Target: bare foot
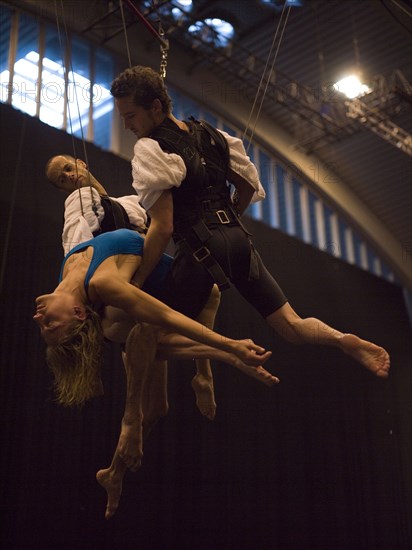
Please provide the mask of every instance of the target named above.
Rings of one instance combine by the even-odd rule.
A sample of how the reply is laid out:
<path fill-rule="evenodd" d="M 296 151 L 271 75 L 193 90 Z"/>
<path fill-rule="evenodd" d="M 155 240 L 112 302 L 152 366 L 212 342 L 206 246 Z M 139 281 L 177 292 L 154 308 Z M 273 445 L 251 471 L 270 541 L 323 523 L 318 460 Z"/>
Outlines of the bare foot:
<path fill-rule="evenodd" d="M 270 387 L 280 382 L 280 380 L 265 369 L 262 366 L 252 367 L 243 363 L 240 359 L 236 358 L 233 362 L 233 366 L 239 369 L 245 374 Z"/>
<path fill-rule="evenodd" d="M 107 494 L 107 503 L 105 513 L 105 519 L 107 520 L 111 518 L 115 513 L 118 507 L 122 491 L 122 476 L 115 476 L 110 469 L 102 469 L 97 472 L 96 478 L 99 484 L 106 490 Z"/>
<path fill-rule="evenodd" d="M 119 455 L 126 465 L 131 471 L 135 471 L 140 467 L 143 454 L 142 433 L 142 423 L 140 422 L 130 424 L 126 424 L 123 420 L 122 422 L 121 432 L 119 437 L 118 448 Z"/>
<path fill-rule="evenodd" d="M 363 340 L 352 334 L 344 334 L 340 339 L 340 346 L 343 351 L 352 357 L 377 376 L 384 378 L 388 377 L 390 365 L 390 360 L 389 355 L 384 348 L 378 346 L 370 342 Z"/>
<path fill-rule="evenodd" d="M 214 420 L 216 411 L 216 403 L 214 397 L 213 379 L 211 377 L 207 377 L 200 373 L 197 373 L 192 380 L 191 384 L 196 396 L 196 404 L 202 415 L 203 415 L 210 420 Z"/>

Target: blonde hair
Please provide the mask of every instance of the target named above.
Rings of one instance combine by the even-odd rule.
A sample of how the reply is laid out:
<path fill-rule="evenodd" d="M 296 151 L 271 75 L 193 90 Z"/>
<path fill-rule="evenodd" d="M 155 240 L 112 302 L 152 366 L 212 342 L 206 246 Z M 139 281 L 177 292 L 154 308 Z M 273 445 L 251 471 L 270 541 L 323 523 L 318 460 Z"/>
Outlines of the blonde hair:
<path fill-rule="evenodd" d="M 54 377 L 54 387 L 56 394 L 56 401 L 65 406 L 83 406 L 88 399 L 103 394 L 103 389 L 100 374 L 102 356 L 103 334 L 99 315 L 87 305 L 86 308 L 87 318 L 83 321 L 74 322 L 61 340 L 56 344 L 48 346 L 46 352 L 46 361 Z"/>

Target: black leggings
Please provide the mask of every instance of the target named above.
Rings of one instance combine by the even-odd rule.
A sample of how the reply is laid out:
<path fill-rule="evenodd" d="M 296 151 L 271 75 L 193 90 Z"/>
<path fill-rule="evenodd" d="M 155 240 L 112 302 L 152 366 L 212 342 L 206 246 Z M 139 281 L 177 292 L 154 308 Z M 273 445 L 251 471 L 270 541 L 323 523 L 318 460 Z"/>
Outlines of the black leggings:
<path fill-rule="evenodd" d="M 231 282 L 245 299 L 265 318 L 286 303 L 287 299 L 278 284 L 265 267 L 258 253 L 254 250 L 259 277 L 255 279 L 249 277 L 252 248 L 249 238 L 240 226 L 234 226 L 220 225 L 212 230 L 212 236 L 205 244 L 224 271 Z M 208 272 L 193 256 L 188 254 L 186 249 L 177 245 L 174 262 L 165 284 L 164 293 L 160 299 L 174 309 L 194 318 L 201 312 L 209 297 L 213 282 Z"/>

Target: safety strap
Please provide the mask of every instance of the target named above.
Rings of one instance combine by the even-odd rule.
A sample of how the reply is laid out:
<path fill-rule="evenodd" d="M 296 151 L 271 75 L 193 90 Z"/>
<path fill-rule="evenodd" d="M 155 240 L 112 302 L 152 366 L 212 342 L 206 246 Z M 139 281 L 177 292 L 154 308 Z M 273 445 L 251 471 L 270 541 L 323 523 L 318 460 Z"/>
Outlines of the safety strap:
<path fill-rule="evenodd" d="M 226 167 L 229 168 L 230 156 L 229 147 L 227 142 L 223 135 L 216 129 L 204 120 L 200 120 L 200 124 L 206 131 L 209 135 L 216 146 L 218 146 L 221 151 L 224 155 L 226 162 Z"/>
<path fill-rule="evenodd" d="M 229 279 L 218 262 L 212 255 L 206 243 L 212 235 L 210 229 L 219 225 L 239 225 L 248 236 L 250 235 L 241 222 L 237 214 L 227 200 L 226 196 L 213 186 L 201 189 L 198 199 L 197 208 L 202 218 L 194 224 L 185 222 L 181 225 L 176 221 L 174 238 L 177 244 L 186 248 L 187 253 L 191 254 L 195 260 L 202 264 L 208 272 L 221 291 L 230 287 Z M 221 165 L 213 168 L 222 172 L 222 164 L 224 168 L 224 173 L 219 176 L 226 186 L 227 173 L 230 159 L 229 147 L 223 135 L 204 120 L 198 121 L 191 116 L 189 124 L 192 130 L 192 135 L 177 131 L 174 126 L 167 120 L 156 132 L 154 139 L 162 140 L 169 151 L 178 153 L 183 159 L 187 167 L 196 155 L 202 162 L 202 129 L 206 132 L 213 145 L 219 150 L 220 154 L 225 160 Z M 257 262 L 251 247 L 251 260 L 249 278 L 258 278 Z M 197 149 L 198 156 L 194 150 Z"/>
<path fill-rule="evenodd" d="M 203 244 L 197 235 L 192 234 L 190 238 L 187 236 L 177 242 L 178 247 L 186 249 L 186 253 L 192 255 L 194 259 L 202 265 L 208 272 L 213 281 L 218 287 L 221 292 L 227 289 L 231 286 L 228 278 L 220 265 L 211 253 L 205 242 Z M 209 236 L 213 235 L 208 229 L 206 225 L 202 228 L 198 227 L 198 234 L 204 237 L 209 233 Z"/>
<path fill-rule="evenodd" d="M 118 202 L 107 196 L 103 196 L 101 199 L 101 203 L 104 210 L 104 217 L 101 223 L 100 228 L 93 233 L 94 236 L 111 231 L 124 228 L 129 229 L 134 229 L 133 225 L 130 223 L 128 215 L 123 206 Z"/>

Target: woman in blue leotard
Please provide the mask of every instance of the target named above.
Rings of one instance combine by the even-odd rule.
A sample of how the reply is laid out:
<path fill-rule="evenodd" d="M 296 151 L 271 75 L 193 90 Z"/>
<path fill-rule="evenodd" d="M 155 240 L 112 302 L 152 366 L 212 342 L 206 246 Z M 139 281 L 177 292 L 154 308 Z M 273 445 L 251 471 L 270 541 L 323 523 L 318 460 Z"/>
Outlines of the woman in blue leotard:
<path fill-rule="evenodd" d="M 144 238 L 137 232 L 127 229 L 118 229 L 118 230 L 103 234 L 76 246 L 66 255 L 63 261 L 60 274 L 60 281 L 61 281 L 64 269 L 66 263 L 72 255 L 83 251 L 89 247 L 91 247 L 93 251 L 90 257 L 90 264 L 85 277 L 84 285 L 87 295 L 89 283 L 96 270 L 105 259 L 120 254 L 129 254 L 134 256 L 141 257 L 143 252 Z M 155 297 L 159 295 L 173 260 L 171 256 L 163 254 L 160 261 L 146 282 L 142 289 L 146 292 Z"/>
<path fill-rule="evenodd" d="M 40 296 L 36 300 L 36 313 L 34 317 L 48 346 L 47 353 L 48 363 L 53 372 L 59 401 L 64 404 L 80 404 L 97 393 L 100 387 L 99 365 L 103 338 L 98 310 L 104 306 L 112 306 L 122 309 L 136 322 L 146 322 L 184 335 L 194 340 L 234 354 L 247 364 L 256 366 L 264 363 L 271 354 L 249 340 L 238 341 L 223 337 L 200 324 L 173 310 L 152 296 L 129 283 L 141 261 L 142 239 L 137 233 L 127 230 L 120 230 L 104 234 L 73 249 L 64 260 L 58 286 L 52 293 Z M 155 294 L 167 271 L 169 259 L 165 256 L 150 282 L 151 289 Z"/>

